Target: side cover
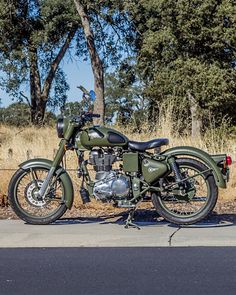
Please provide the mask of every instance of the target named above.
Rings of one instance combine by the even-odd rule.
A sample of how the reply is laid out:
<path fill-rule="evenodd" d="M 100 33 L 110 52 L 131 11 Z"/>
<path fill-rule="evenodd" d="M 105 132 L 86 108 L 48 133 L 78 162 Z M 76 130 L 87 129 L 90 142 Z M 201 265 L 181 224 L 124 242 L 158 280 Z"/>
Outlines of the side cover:
<path fill-rule="evenodd" d="M 145 158 L 142 160 L 142 164 L 141 167 L 143 176 L 146 182 L 151 183 L 158 179 L 158 178 L 163 177 L 168 170 L 168 168 L 167 164 L 163 161 L 163 162 L 152 159 Z"/>
<path fill-rule="evenodd" d="M 74 195 L 73 185 L 71 180 L 67 172 L 60 166 L 59 166 L 56 171 L 55 173 L 57 174 L 64 185 L 65 191 L 64 190 L 65 203 L 67 207 L 67 208 L 71 209 L 73 203 Z M 30 168 L 34 168 L 34 167 L 50 169 L 52 166 L 53 161 L 46 159 L 41 158 L 38 158 L 30 160 L 24 162 L 19 165 L 21 169 L 26 170 Z"/>
<path fill-rule="evenodd" d="M 162 155 L 167 156 L 191 156 L 197 159 L 202 162 L 208 167 L 211 169 L 216 183 L 218 187 L 222 188 L 226 188 L 226 183 L 221 172 L 219 168 L 215 162 L 208 153 L 205 152 L 197 148 L 192 147 L 188 146 L 181 146 L 179 147 L 174 147 L 163 152 Z"/>

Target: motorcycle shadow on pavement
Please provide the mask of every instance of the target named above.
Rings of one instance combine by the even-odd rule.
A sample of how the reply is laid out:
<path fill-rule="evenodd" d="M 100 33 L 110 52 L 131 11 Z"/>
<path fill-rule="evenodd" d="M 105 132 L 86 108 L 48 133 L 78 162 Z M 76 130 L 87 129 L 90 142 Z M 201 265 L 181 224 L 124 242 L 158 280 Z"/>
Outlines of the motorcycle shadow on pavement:
<path fill-rule="evenodd" d="M 176 228 L 207 228 L 235 226 L 236 224 L 236 214 L 218 214 L 214 212 L 212 213 L 206 218 L 200 222 L 192 225 L 176 225 L 164 220 L 165 219 L 157 214 L 155 210 L 137 209 L 135 213 L 133 222 L 139 226 L 140 228 L 148 226 L 166 226 Z M 53 225 L 83 224 L 95 223 L 99 223 L 102 225 L 109 224 L 113 224 L 124 225 L 130 211 L 125 211 L 115 214 L 109 215 L 91 216 L 85 217 L 87 216 L 79 217 L 81 216 L 70 218 L 62 218 L 53 223 Z"/>
<path fill-rule="evenodd" d="M 184 225 L 178 226 L 176 227 L 187 228 L 215 228 L 232 226 L 236 226 L 236 214 L 218 214 L 213 212 L 213 213 L 203 220 L 202 221 L 192 225 Z"/>
<path fill-rule="evenodd" d="M 124 225 L 129 213 L 130 212 L 126 210 L 120 213 L 110 214 L 107 215 L 105 214 L 98 216 L 82 216 L 74 217 L 62 218 L 53 223 L 54 225 L 73 224 L 81 224 L 96 223 L 100 223 L 101 225 L 110 224 L 115 224 Z M 170 224 L 167 222 L 161 217 L 157 214 L 155 210 L 138 209 L 135 211 L 134 218 L 133 222 L 140 226 L 157 225 Z"/>

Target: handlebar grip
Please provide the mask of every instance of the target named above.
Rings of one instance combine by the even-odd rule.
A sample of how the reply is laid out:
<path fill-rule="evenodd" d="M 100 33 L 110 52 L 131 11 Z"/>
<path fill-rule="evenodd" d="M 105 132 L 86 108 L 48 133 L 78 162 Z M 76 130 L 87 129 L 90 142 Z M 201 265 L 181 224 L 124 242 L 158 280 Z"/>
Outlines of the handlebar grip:
<path fill-rule="evenodd" d="M 99 114 L 92 114 L 92 117 L 96 118 L 100 118 L 102 116 Z"/>
<path fill-rule="evenodd" d="M 92 118 L 100 118 L 101 116 L 100 114 L 84 113 L 79 116 L 75 116 L 71 119 L 75 122 L 83 124 L 84 123 L 87 121 L 92 121 Z"/>

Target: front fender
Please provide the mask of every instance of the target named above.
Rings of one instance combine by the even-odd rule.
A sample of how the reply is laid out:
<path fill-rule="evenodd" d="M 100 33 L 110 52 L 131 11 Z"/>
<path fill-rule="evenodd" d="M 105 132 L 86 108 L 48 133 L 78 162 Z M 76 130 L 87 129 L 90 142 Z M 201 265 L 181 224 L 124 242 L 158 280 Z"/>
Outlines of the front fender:
<path fill-rule="evenodd" d="M 67 208 L 71 209 L 73 202 L 74 198 L 74 194 L 73 185 L 70 177 L 63 167 L 59 166 L 58 166 L 55 173 L 58 175 L 64 186 L 65 192 L 64 191 L 65 203 L 67 207 Z M 32 159 L 24 162 L 19 165 L 20 168 L 24 170 L 28 170 L 30 168 L 35 168 L 35 167 L 51 169 L 53 161 L 47 159 L 39 158 L 35 158 L 37 159 Z"/>
<path fill-rule="evenodd" d="M 203 162 L 208 167 L 212 169 L 212 172 L 216 183 L 218 187 L 222 188 L 226 188 L 226 183 L 224 179 L 220 170 L 215 162 L 208 153 L 197 148 L 188 146 L 182 146 L 178 147 L 174 147 L 167 150 L 161 153 L 162 155 L 167 156 L 192 156 Z"/>

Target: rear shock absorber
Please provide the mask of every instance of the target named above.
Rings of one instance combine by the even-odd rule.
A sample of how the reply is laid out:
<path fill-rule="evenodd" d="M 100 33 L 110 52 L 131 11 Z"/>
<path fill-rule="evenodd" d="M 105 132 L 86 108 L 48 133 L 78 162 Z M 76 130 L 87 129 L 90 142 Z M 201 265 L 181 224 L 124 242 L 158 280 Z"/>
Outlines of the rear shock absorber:
<path fill-rule="evenodd" d="M 179 169 L 177 165 L 176 161 L 174 157 L 170 157 L 172 158 L 169 158 L 169 163 L 171 168 L 173 172 L 177 182 L 180 182 L 182 179 L 182 177 Z"/>

